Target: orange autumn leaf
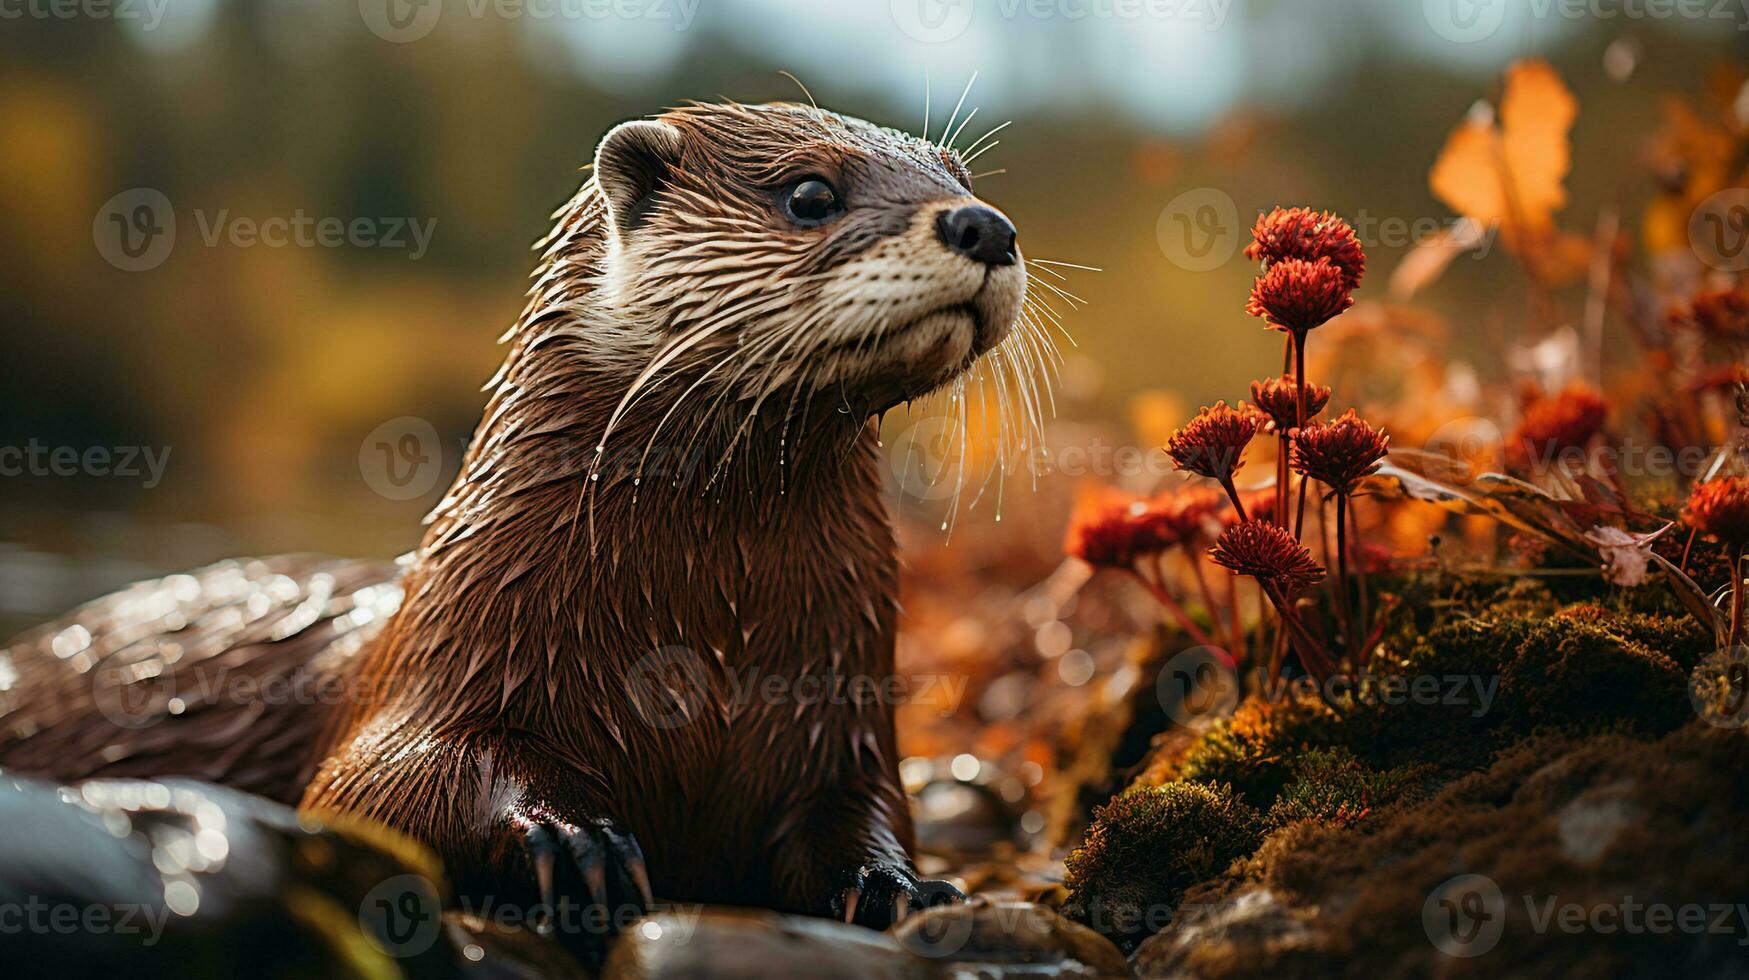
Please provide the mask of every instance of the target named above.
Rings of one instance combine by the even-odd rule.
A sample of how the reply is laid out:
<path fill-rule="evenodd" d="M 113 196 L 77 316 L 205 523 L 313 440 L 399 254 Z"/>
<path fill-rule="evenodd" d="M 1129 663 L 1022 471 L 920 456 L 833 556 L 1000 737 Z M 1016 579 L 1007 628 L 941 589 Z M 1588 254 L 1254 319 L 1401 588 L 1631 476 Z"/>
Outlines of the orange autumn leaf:
<path fill-rule="evenodd" d="M 1460 214 L 1485 224 L 1502 226 L 1508 246 L 1543 238 L 1553 226 L 1554 214 L 1567 204 L 1565 181 L 1571 162 L 1569 132 L 1577 114 L 1577 101 L 1551 66 L 1540 59 L 1517 62 L 1507 71 L 1505 93 L 1496 120 L 1485 113 L 1475 114 L 1452 133 L 1429 178 L 1433 193 Z"/>

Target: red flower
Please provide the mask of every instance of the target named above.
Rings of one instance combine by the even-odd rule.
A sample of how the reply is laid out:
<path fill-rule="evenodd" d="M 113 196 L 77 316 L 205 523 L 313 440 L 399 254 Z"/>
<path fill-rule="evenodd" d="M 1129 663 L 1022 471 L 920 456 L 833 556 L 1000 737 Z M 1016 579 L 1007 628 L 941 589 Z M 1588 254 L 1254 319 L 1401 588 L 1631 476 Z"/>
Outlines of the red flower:
<path fill-rule="evenodd" d="M 1298 388 L 1296 380 L 1290 376 L 1251 382 L 1252 401 L 1267 421 L 1266 430 L 1273 434 L 1286 433 L 1298 425 Z M 1330 387 L 1307 383 L 1307 422 L 1323 412 L 1331 395 Z"/>
<path fill-rule="evenodd" d="M 1389 438 L 1350 410 L 1330 423 L 1311 425 L 1294 432 L 1290 454 L 1290 464 L 1296 472 L 1325 484 L 1337 493 L 1348 494 L 1353 492 L 1360 480 L 1376 470 L 1386 455 Z"/>
<path fill-rule="evenodd" d="M 1178 491 L 1171 499 L 1170 520 L 1178 542 L 1188 542 L 1215 536 L 1223 525 L 1225 516 L 1230 512 L 1227 500 L 1221 492 L 1205 486 L 1191 486 Z"/>
<path fill-rule="evenodd" d="M 1715 339 L 1728 340 L 1740 340 L 1749 335 L 1749 292 L 1733 289 L 1702 294 L 1692 301 L 1689 320 L 1702 331 Z"/>
<path fill-rule="evenodd" d="M 1212 407 L 1204 407 L 1197 416 L 1171 436 L 1164 449 L 1179 468 L 1225 483 L 1229 481 L 1243 463 L 1243 453 L 1260 428 L 1260 418 L 1242 403 L 1238 409 L 1229 408 L 1223 400 Z"/>
<path fill-rule="evenodd" d="M 1326 257 L 1311 261 L 1291 257 L 1274 263 L 1255 283 L 1246 311 L 1251 315 L 1265 318 L 1273 328 L 1296 334 L 1303 334 L 1322 325 L 1347 310 L 1354 302 L 1342 268 Z"/>
<path fill-rule="evenodd" d="M 1133 497 L 1110 488 L 1100 488 L 1080 501 L 1071 520 L 1065 545 L 1065 552 L 1097 567 L 1132 568 L 1138 559 L 1155 556 L 1181 543 L 1186 539 L 1180 504 L 1169 495 L 1147 500 Z"/>
<path fill-rule="evenodd" d="M 1277 497 L 1275 488 L 1271 487 L 1242 493 L 1241 498 L 1245 514 L 1244 520 L 1278 522 L 1276 515 Z M 1229 507 L 1220 514 L 1220 521 L 1223 529 L 1230 528 L 1243 522 L 1237 512 Z"/>
<path fill-rule="evenodd" d="M 1538 398 L 1527 406 L 1508 446 L 1508 453 L 1515 464 L 1525 469 L 1533 461 L 1549 462 L 1555 455 L 1569 450 L 1585 448 L 1602 429 L 1608 414 L 1608 406 L 1602 396 L 1582 384 L 1574 383 L 1555 396 Z"/>
<path fill-rule="evenodd" d="M 1740 548 L 1749 543 L 1749 477 L 1726 477 L 1702 484 L 1694 488 L 1682 516 L 1686 523 L 1734 548 Z"/>
<path fill-rule="evenodd" d="M 1247 258 L 1263 262 L 1266 268 L 1289 258 L 1310 261 L 1326 258 L 1342 269 L 1347 287 L 1350 291 L 1358 287 L 1366 268 L 1365 252 L 1351 226 L 1336 215 L 1306 208 L 1276 209 L 1258 218 L 1253 230 L 1254 242 L 1245 249 Z"/>
<path fill-rule="evenodd" d="M 1323 580 L 1325 571 L 1291 533 L 1272 522 L 1253 519 L 1234 525 L 1222 534 L 1209 554 L 1215 562 L 1235 573 L 1253 577 L 1266 584 L 1274 585 L 1290 596 Z"/>
<path fill-rule="evenodd" d="M 1739 363 L 1708 368 L 1686 386 L 1687 390 L 1691 392 L 1717 391 L 1734 394 L 1738 389 L 1749 385 L 1749 366 Z"/>

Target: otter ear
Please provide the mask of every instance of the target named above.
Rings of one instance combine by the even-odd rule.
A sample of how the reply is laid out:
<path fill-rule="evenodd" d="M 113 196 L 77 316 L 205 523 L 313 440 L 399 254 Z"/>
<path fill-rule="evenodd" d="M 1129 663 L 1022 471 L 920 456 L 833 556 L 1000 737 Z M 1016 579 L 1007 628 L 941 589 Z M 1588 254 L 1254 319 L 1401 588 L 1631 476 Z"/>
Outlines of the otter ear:
<path fill-rule="evenodd" d="M 681 135 L 675 127 L 658 121 L 636 120 L 618 125 L 606 134 L 596 151 L 595 170 L 597 180 L 604 194 L 611 220 L 616 231 L 622 234 L 639 225 L 649 209 L 652 196 L 667 181 L 680 153 Z"/>

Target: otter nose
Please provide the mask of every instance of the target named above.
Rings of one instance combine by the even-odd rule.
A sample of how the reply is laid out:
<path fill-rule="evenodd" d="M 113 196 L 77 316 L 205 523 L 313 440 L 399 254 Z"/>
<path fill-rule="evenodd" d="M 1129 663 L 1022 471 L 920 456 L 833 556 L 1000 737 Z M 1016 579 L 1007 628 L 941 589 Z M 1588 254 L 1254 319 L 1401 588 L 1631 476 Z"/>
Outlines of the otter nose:
<path fill-rule="evenodd" d="M 1005 216 L 991 208 L 981 205 L 972 205 L 941 213 L 937 221 L 938 236 L 948 247 L 978 262 L 992 266 L 1008 266 L 1016 261 L 1015 251 L 1016 229 Z"/>

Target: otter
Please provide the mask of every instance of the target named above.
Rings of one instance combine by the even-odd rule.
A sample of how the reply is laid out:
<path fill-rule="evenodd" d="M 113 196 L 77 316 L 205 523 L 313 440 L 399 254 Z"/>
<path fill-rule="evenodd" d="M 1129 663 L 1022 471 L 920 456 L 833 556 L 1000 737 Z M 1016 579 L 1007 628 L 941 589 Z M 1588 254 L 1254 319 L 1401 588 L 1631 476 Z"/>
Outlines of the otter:
<path fill-rule="evenodd" d="M 882 495 L 877 423 L 885 411 L 953 382 L 1005 339 L 1020 318 L 1028 278 L 1012 222 L 976 196 L 962 155 L 949 147 L 804 104 L 689 104 L 608 131 L 580 190 L 559 212 L 461 472 L 430 517 L 420 547 L 397 567 L 296 558 L 243 562 L 133 587 L 20 638 L 0 660 L 0 767 L 59 778 L 192 775 L 320 810 L 368 815 L 431 845 L 461 895 L 552 906 L 560 898 L 645 908 L 654 898 L 761 906 L 884 927 L 921 906 L 960 898 L 952 885 L 918 879 L 889 699 L 807 696 L 893 673 L 898 568 L 894 532 Z M 284 699 L 212 695 L 240 678 L 316 694 Z"/>

